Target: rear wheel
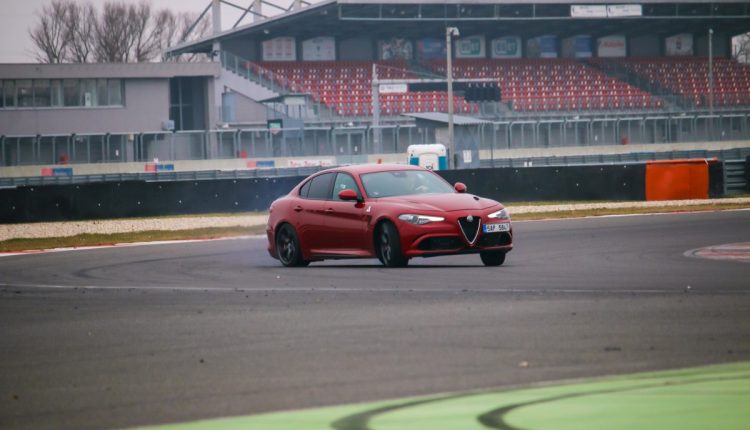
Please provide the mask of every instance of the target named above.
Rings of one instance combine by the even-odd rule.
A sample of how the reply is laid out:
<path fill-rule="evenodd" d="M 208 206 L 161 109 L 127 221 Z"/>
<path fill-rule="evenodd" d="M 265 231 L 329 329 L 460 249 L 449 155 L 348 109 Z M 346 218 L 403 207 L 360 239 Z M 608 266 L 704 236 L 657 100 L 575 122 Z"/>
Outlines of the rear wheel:
<path fill-rule="evenodd" d="M 502 251 L 486 251 L 484 252 L 480 252 L 481 259 L 485 266 L 499 266 L 503 264 L 505 260 L 506 253 Z"/>
<path fill-rule="evenodd" d="M 385 222 L 381 227 L 378 234 L 378 257 L 385 267 L 405 267 L 408 263 L 408 259 L 403 254 L 401 250 L 400 237 L 395 226 L 389 222 Z"/>
<path fill-rule="evenodd" d="M 278 258 L 284 266 L 291 267 L 301 267 L 309 265 L 309 261 L 304 261 L 302 257 L 302 253 L 297 236 L 296 232 L 292 226 L 288 224 L 284 224 L 277 232 L 276 237 L 276 250 Z"/>

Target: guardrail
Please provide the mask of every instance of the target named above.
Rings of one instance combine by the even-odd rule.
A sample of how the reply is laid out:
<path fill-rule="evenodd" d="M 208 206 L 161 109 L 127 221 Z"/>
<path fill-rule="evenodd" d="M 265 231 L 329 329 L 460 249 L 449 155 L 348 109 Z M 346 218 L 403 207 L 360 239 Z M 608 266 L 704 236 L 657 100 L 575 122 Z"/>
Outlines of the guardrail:
<path fill-rule="evenodd" d="M 750 156 L 750 147 L 724 150 L 705 150 L 654 152 L 641 152 L 618 154 L 605 154 L 574 156 L 559 156 L 498 159 L 483 159 L 480 164 L 481 168 L 501 168 L 542 167 L 625 164 L 641 163 L 645 161 L 696 158 L 716 158 L 727 162 L 731 172 L 724 182 L 730 186 L 724 190 L 726 195 L 747 190 L 744 180 L 745 165 L 743 160 Z M 143 181 L 151 182 L 166 181 L 195 181 L 271 177 L 306 176 L 328 167 L 311 167 L 277 168 L 264 168 L 244 170 L 210 170 L 101 174 L 57 176 L 39 176 L 0 178 L 0 188 L 10 188 L 22 186 L 77 184 L 104 182 Z"/>
<path fill-rule="evenodd" d="M 150 162 L 156 159 L 169 161 L 328 155 L 356 157 L 362 155 L 389 153 L 404 153 L 410 144 L 432 143 L 436 141 L 434 129 L 417 127 L 413 124 L 373 126 L 352 124 L 328 127 L 312 127 L 279 129 L 247 128 L 166 132 L 134 132 L 95 134 L 0 136 L 0 167 L 7 166 L 133 162 Z M 476 126 L 475 138 L 480 149 L 487 150 L 588 146 L 741 140 L 750 140 L 750 113 L 637 117 L 585 117 L 565 119 L 530 119 L 488 122 Z"/>
<path fill-rule="evenodd" d="M 485 168 L 496 167 L 523 167 L 546 166 L 564 166 L 598 164 L 623 164 L 657 160 L 670 160 L 694 158 L 716 158 L 720 160 L 734 160 L 750 156 L 750 148 L 737 148 L 724 150 L 700 150 L 657 152 L 640 152 L 616 154 L 603 154 L 571 156 L 529 157 L 506 159 L 481 160 L 481 167 Z"/>

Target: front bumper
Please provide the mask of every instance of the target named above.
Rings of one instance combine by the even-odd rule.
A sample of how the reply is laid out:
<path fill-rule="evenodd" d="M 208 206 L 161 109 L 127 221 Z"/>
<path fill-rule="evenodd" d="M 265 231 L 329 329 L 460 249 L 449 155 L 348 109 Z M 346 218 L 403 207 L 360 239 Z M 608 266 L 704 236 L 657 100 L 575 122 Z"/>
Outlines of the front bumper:
<path fill-rule="evenodd" d="M 469 253 L 477 253 L 485 251 L 500 251 L 509 252 L 513 246 L 513 231 L 510 219 L 491 219 L 484 217 L 480 218 L 477 236 L 472 239 L 470 235 L 465 234 L 459 224 L 458 220 L 462 216 L 453 216 L 447 215 L 445 221 L 431 223 L 423 225 L 416 225 L 401 221 L 397 222 L 401 239 L 402 251 L 406 257 L 425 257 Z M 503 223 L 511 224 L 507 232 L 484 233 L 482 226 L 486 223 L 490 224 Z"/>

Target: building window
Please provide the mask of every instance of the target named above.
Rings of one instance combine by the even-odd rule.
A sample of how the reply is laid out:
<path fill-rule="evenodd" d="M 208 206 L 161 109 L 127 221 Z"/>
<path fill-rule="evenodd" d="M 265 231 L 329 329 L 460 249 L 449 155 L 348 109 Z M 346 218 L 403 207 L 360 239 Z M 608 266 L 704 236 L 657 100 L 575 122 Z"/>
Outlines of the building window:
<path fill-rule="evenodd" d="M 107 79 L 97 79 L 96 84 L 97 102 L 95 103 L 99 106 L 108 106 L 107 89 Z"/>
<path fill-rule="evenodd" d="M 50 82 L 51 102 L 51 106 L 55 107 L 59 107 L 63 106 L 63 88 L 61 80 L 51 80 Z"/>
<path fill-rule="evenodd" d="M 18 107 L 33 107 L 33 93 L 32 80 L 16 80 L 16 91 L 17 97 Z"/>
<path fill-rule="evenodd" d="M 86 79 L 82 81 L 82 89 L 81 93 L 82 99 L 82 105 L 88 107 L 97 106 L 96 85 L 96 79 Z"/>
<path fill-rule="evenodd" d="M 108 105 L 113 106 L 124 106 L 123 97 L 122 81 L 119 79 L 111 79 L 107 81 L 108 91 Z"/>
<path fill-rule="evenodd" d="M 19 108 L 84 107 L 113 106 L 124 106 L 123 87 L 123 79 L 52 79 L 20 79 L 18 80 L 0 80 L 0 109 Z"/>
<path fill-rule="evenodd" d="M 74 107 L 81 106 L 80 86 L 80 82 L 77 80 L 67 79 L 63 81 L 64 106 L 69 107 Z"/>
<path fill-rule="evenodd" d="M 16 106 L 15 99 L 15 81 L 10 80 L 6 80 L 3 84 L 4 92 L 4 107 L 8 108 L 12 108 Z"/>
<path fill-rule="evenodd" d="M 50 80 L 33 80 L 34 98 L 34 107 L 51 107 L 51 99 Z"/>

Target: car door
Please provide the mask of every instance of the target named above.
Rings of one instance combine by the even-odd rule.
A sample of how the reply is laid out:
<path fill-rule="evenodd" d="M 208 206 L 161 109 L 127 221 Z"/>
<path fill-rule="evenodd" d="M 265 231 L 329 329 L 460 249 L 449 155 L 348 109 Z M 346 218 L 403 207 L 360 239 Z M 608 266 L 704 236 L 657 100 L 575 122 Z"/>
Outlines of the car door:
<path fill-rule="evenodd" d="M 367 216 L 365 204 L 361 202 L 349 201 L 342 201 L 338 196 L 339 192 L 346 189 L 352 189 L 356 191 L 358 196 L 362 198 L 362 193 L 352 175 L 342 172 L 338 172 L 334 181 L 330 197 L 326 209 L 326 222 L 329 232 L 330 248 L 338 253 L 358 255 L 365 252 L 365 239 Z"/>
<path fill-rule="evenodd" d="M 309 180 L 309 185 L 305 183 L 301 189 L 300 196 L 293 205 L 292 210 L 297 213 L 295 227 L 302 243 L 303 248 L 308 249 L 315 254 L 330 247 L 326 222 L 326 214 L 327 206 L 335 173 L 325 173 L 314 177 Z"/>

